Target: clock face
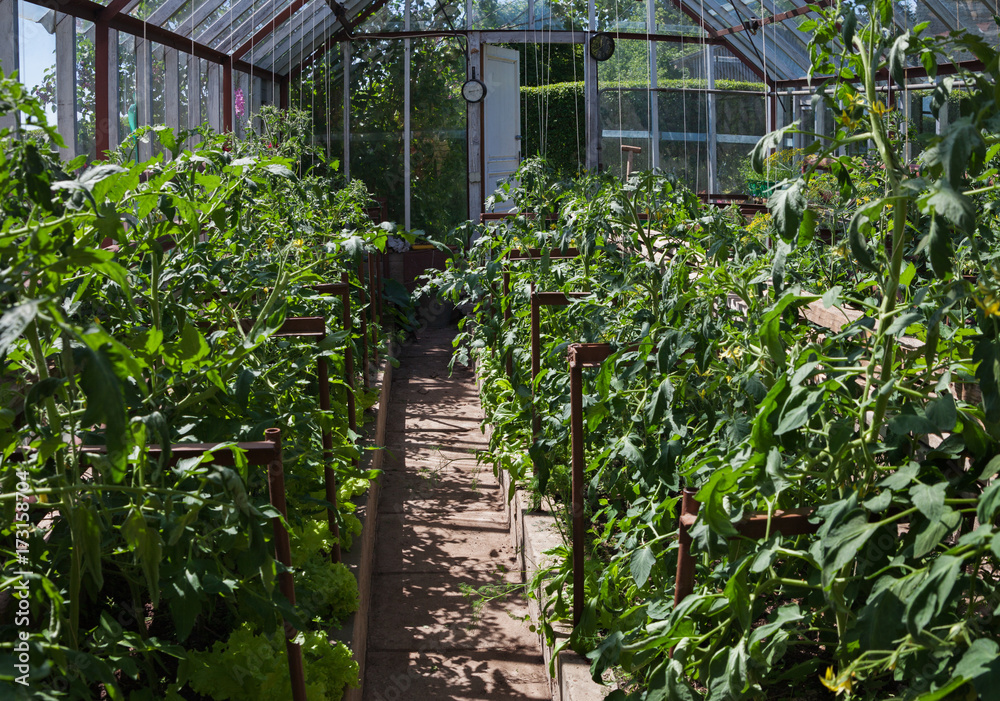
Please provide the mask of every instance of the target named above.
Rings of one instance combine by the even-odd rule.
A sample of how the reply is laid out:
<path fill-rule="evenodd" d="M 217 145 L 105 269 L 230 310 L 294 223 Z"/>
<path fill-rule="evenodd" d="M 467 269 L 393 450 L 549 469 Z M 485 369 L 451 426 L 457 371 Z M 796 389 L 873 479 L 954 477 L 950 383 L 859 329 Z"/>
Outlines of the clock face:
<path fill-rule="evenodd" d="M 476 103 L 482 100 L 486 94 L 486 85 L 477 79 L 469 79 L 462 87 L 462 93 L 464 98 L 470 103 Z"/>
<path fill-rule="evenodd" d="M 615 42 L 613 38 L 610 34 L 601 32 L 595 35 L 591 38 L 589 45 L 590 53 L 593 58 L 598 61 L 606 61 L 612 56 L 615 50 Z"/>

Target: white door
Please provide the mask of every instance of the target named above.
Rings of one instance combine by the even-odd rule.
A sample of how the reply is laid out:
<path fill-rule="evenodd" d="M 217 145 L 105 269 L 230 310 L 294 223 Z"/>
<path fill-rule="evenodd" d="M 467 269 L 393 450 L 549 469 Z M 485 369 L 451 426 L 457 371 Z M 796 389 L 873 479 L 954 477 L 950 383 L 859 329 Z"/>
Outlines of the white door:
<path fill-rule="evenodd" d="M 517 169 L 521 161 L 520 146 L 519 54 L 516 50 L 506 49 L 486 44 L 485 49 L 486 66 L 484 72 L 487 93 L 484 99 L 485 166 L 486 184 L 484 196 L 488 197 L 492 195 L 501 181 L 508 179 Z M 496 204 L 496 211 L 509 211 L 513 206 L 513 201 Z"/>

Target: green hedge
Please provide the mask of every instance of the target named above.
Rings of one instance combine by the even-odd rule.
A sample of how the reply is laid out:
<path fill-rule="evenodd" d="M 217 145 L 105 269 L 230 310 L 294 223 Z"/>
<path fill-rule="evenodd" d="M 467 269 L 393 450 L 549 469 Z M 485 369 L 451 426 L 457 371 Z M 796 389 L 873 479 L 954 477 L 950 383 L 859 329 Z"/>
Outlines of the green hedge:
<path fill-rule="evenodd" d="M 586 134 L 584 112 L 584 83 L 580 81 L 555 84 L 538 87 L 521 87 L 521 100 L 524 107 L 524 121 L 522 135 L 522 156 L 545 155 L 553 167 L 566 174 L 575 172 L 585 165 Z M 541 154 L 541 130 L 547 135 L 545 153 Z"/>

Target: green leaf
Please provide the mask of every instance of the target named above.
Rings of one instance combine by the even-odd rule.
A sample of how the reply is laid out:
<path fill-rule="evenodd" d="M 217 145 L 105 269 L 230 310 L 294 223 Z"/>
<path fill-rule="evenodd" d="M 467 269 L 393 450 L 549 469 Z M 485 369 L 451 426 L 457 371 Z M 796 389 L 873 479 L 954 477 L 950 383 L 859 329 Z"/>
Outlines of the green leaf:
<path fill-rule="evenodd" d="M 963 180 L 967 171 L 975 172 L 985 159 L 986 151 L 986 144 L 980 131 L 969 116 L 964 116 L 950 122 L 941 140 L 922 153 L 920 159 L 936 171 L 940 170 L 946 182 L 940 183 L 950 189 L 958 186 Z"/>
<path fill-rule="evenodd" d="M 929 193 L 921 197 L 918 201 L 923 212 L 937 215 L 943 217 L 960 230 L 969 234 L 975 234 L 976 208 L 972 200 L 956 190 L 945 181 L 937 181 L 932 186 Z"/>
<path fill-rule="evenodd" d="M 980 638 L 973 641 L 955 668 L 954 677 L 969 680 L 974 680 L 991 672 L 995 673 L 1000 655 L 1000 646 L 994 640 Z M 994 698 L 1000 694 L 1000 689 L 993 693 Z"/>
<path fill-rule="evenodd" d="M 896 317 L 885 333 L 889 335 L 897 337 L 904 334 L 909 327 L 923 319 L 922 313 L 912 310 L 903 313 Z"/>
<path fill-rule="evenodd" d="M 150 527 L 140 510 L 133 508 L 122 527 L 121 531 L 132 551 L 135 560 L 142 568 L 154 607 L 159 601 L 160 592 L 159 588 L 160 580 L 159 573 L 162 556 L 162 547 L 163 543 L 159 533 L 155 528 Z"/>
<path fill-rule="evenodd" d="M 894 41 L 889 53 L 889 68 L 890 74 L 895 82 L 901 86 L 905 85 L 905 70 L 907 63 L 907 53 L 909 48 L 911 36 L 909 32 L 905 32 Z"/>
<path fill-rule="evenodd" d="M 630 572 L 638 588 L 642 589 L 648 579 L 652 568 L 655 564 L 656 558 L 650 546 L 646 546 L 633 552 L 630 561 Z"/>
<path fill-rule="evenodd" d="M 813 241 L 816 224 L 816 216 L 814 210 L 806 208 L 802 216 L 802 220 L 799 228 L 797 244 L 800 248 L 806 246 Z"/>
<path fill-rule="evenodd" d="M 908 491 L 915 507 L 930 521 L 937 521 L 945 512 L 945 500 L 948 486 L 945 482 L 928 485 L 918 483 Z"/>
<path fill-rule="evenodd" d="M 114 370 L 114 365 L 104 348 L 94 349 L 84 345 L 74 349 L 74 361 L 80 373 L 80 385 L 86 397 L 86 409 L 80 420 L 81 427 L 90 427 L 104 423 L 104 433 L 108 451 L 107 458 L 112 468 L 111 478 L 116 483 L 121 482 L 125 475 L 128 451 L 131 441 L 123 387 Z"/>
<path fill-rule="evenodd" d="M 797 123 L 792 123 L 766 135 L 759 140 L 751 152 L 750 156 L 752 168 L 759 174 L 763 174 L 764 170 L 765 160 L 770 153 L 781 148 L 784 141 L 786 133 L 793 131 L 798 127 Z"/>
<path fill-rule="evenodd" d="M 784 189 L 777 189 L 773 191 L 768 200 L 768 205 L 773 217 L 775 229 L 784 240 L 791 241 L 795 239 L 807 207 L 807 202 L 802 191 L 804 180 L 797 179 Z"/>
<path fill-rule="evenodd" d="M 272 174 L 287 178 L 291 178 L 294 177 L 294 173 L 286 165 L 271 163 L 264 166 L 264 169 Z"/>
<path fill-rule="evenodd" d="M 42 300 L 30 300 L 7 310 L 0 319 L 0 356 L 6 355 L 11 347 L 37 316 Z"/>
<path fill-rule="evenodd" d="M 723 505 L 723 498 L 726 494 L 736 491 L 738 484 L 738 477 L 744 470 L 730 466 L 726 466 L 715 470 L 707 483 L 697 492 L 696 499 L 704 505 L 702 513 L 710 528 L 717 533 L 724 536 L 735 536 L 737 532 L 730 519 Z"/>
<path fill-rule="evenodd" d="M 950 432 L 954 430 L 957 424 L 958 418 L 956 406 L 954 398 L 951 395 L 947 394 L 939 397 L 929 403 L 925 409 L 925 413 L 928 419 L 936 428 L 938 433 Z"/>
<path fill-rule="evenodd" d="M 674 392 L 673 387 L 669 379 L 664 378 L 651 397 L 647 405 L 647 413 L 650 423 L 654 424 L 658 424 L 666 411 L 668 410 L 673 399 Z"/>
<path fill-rule="evenodd" d="M 930 264 L 936 276 L 943 279 L 952 272 L 954 252 L 950 228 L 943 223 L 937 216 L 932 218 L 929 232 L 925 239 L 926 243 L 921 242 L 922 247 L 926 247 Z"/>
<path fill-rule="evenodd" d="M 607 636 L 596 649 L 587 654 L 588 658 L 592 659 L 591 672 L 592 676 L 595 681 L 600 682 L 601 677 L 605 670 L 617 664 L 621 656 L 623 635 L 622 631 L 616 630 Z"/>
<path fill-rule="evenodd" d="M 916 274 L 916 267 L 911 261 L 902 272 L 899 281 L 902 286 L 909 286 Z"/>
<path fill-rule="evenodd" d="M 100 590 L 103 586 L 102 547 L 101 539 L 102 531 L 101 519 L 91 503 L 81 503 L 66 514 L 70 517 L 70 525 L 73 550 L 81 555 L 82 573 L 89 573 L 93 579 L 96 589 Z"/>
<path fill-rule="evenodd" d="M 963 560 L 954 556 L 943 555 L 935 561 L 928 574 L 908 602 L 905 617 L 907 631 L 915 638 L 921 638 L 923 632 L 937 615 L 941 613 L 947 604 L 952 589 L 959 578 Z"/>
<path fill-rule="evenodd" d="M 843 45 L 849 51 L 853 51 L 853 39 L 856 31 L 857 23 L 857 18 L 856 11 L 852 5 L 847 5 L 845 9 L 843 22 L 841 26 L 841 34 Z"/>
<path fill-rule="evenodd" d="M 991 523 L 1000 509 L 1000 480 L 990 483 L 980 497 L 977 506 L 977 517 L 981 523 Z"/>
<path fill-rule="evenodd" d="M 894 491 L 900 491 L 916 479 L 919 473 L 920 465 L 915 462 L 911 462 L 900 468 L 895 472 L 882 480 L 878 485 Z"/>

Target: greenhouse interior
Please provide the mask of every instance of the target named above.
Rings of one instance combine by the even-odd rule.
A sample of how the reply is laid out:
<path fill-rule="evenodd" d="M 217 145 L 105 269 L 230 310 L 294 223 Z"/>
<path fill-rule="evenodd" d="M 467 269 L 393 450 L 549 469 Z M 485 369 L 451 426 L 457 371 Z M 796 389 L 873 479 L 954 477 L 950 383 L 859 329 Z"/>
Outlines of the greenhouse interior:
<path fill-rule="evenodd" d="M 466 0 L 58 0 L 0 0 L 0 505 L 0 698 L 9 699 L 376 701 L 458 699 L 583 701 L 876 700 L 1000 700 L 1000 370 L 1000 7 L 997 0 Z"/>

